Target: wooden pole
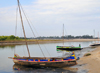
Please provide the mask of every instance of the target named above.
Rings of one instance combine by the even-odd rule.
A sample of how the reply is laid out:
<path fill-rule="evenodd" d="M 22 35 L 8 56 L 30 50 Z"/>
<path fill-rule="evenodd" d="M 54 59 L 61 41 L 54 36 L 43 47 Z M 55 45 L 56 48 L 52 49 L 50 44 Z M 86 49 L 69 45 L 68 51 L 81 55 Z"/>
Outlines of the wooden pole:
<path fill-rule="evenodd" d="M 98 33 L 98 44 L 99 42 L 99 31 Z"/>
<path fill-rule="evenodd" d="M 22 18 L 21 11 L 20 7 L 19 0 L 17 0 L 18 4 L 19 11 L 21 20 L 22 27 L 23 31 L 26 44 L 27 50 L 30 58 L 30 54 L 28 46 L 26 39 L 26 37 L 24 27 Z"/>
<path fill-rule="evenodd" d="M 96 44 L 95 35 L 95 29 L 94 32 L 94 41 Z"/>
<path fill-rule="evenodd" d="M 63 47 L 64 45 L 64 23 L 63 25 Z"/>

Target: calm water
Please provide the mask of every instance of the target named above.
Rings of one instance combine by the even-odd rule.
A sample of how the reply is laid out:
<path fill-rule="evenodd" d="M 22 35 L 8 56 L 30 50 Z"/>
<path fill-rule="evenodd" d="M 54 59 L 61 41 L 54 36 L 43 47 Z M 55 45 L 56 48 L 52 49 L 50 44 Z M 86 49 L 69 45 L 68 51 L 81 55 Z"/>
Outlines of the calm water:
<path fill-rule="evenodd" d="M 86 70 L 80 70 L 74 67 L 66 68 L 40 68 L 36 69 L 38 68 L 27 67 L 15 65 L 14 64 L 12 60 L 13 59 L 8 59 L 8 57 L 13 57 L 14 53 L 14 52 L 21 56 L 28 56 L 27 49 L 26 50 L 26 45 L 17 45 L 15 46 L 4 46 L 0 47 L 0 73 L 86 73 Z M 56 50 L 56 46 L 58 45 L 62 45 L 62 43 L 47 43 L 45 44 L 40 44 L 41 48 L 43 51 L 46 57 L 52 57 L 63 56 L 64 54 L 68 54 L 67 55 L 71 53 L 72 52 L 63 52 L 65 53 L 61 52 L 57 52 Z M 75 55 L 78 57 L 82 57 L 85 53 L 89 51 L 94 50 L 94 48 L 90 48 L 89 47 L 88 46 L 92 43 L 94 42 L 65 42 L 65 45 L 69 46 L 73 45 L 75 46 L 79 46 L 80 43 L 82 47 L 87 47 L 89 48 L 87 48 L 85 48 L 80 51 L 75 51 Z M 43 57 L 43 56 L 39 47 L 37 44 L 33 44 L 29 45 L 29 50 L 32 57 Z M 19 70 L 14 69 L 12 68 L 16 68 Z"/>

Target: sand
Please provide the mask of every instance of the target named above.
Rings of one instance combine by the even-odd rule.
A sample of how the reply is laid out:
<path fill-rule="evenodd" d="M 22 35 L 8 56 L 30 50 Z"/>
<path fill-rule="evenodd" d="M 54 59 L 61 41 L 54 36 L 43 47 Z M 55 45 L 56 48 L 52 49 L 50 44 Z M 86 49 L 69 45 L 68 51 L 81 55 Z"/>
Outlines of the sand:
<path fill-rule="evenodd" d="M 10 45 L 20 45 L 25 44 L 25 41 L 23 40 L 11 40 L 9 41 L 0 41 L 0 46 L 2 46 L 5 45 L 3 46 Z M 59 43 L 64 41 L 61 39 L 38 39 L 38 42 L 41 43 Z M 64 42 L 82 42 L 95 41 L 93 40 L 97 41 L 99 39 L 65 39 Z M 32 40 L 27 40 L 27 43 L 30 44 L 37 44 L 37 43 L 36 39 L 30 39 Z"/>
<path fill-rule="evenodd" d="M 90 52 L 88 52 L 88 53 L 92 54 L 88 56 L 84 56 L 81 58 L 80 59 L 78 62 L 79 65 L 84 65 L 80 67 L 89 71 L 87 72 L 90 73 L 100 73 L 100 47 L 97 47 L 96 49 Z"/>

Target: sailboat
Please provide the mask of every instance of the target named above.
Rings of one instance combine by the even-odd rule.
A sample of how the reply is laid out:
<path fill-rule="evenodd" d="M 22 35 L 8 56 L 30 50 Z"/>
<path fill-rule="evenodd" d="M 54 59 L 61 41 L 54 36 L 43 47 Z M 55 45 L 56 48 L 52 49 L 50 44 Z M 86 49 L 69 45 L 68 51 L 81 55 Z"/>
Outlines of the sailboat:
<path fill-rule="evenodd" d="M 72 46 L 64 46 L 64 23 L 63 25 L 63 37 L 62 35 L 63 39 L 63 46 L 57 46 L 55 47 L 59 50 L 57 51 L 61 50 L 65 50 L 69 51 L 80 50 L 82 49 L 80 43 L 78 47 Z"/>
<path fill-rule="evenodd" d="M 98 43 L 95 41 L 96 42 L 90 45 L 91 47 L 95 47 L 100 46 L 99 39 L 99 31 L 98 34 Z M 94 31 L 94 40 L 95 38 L 95 29 Z"/>
<path fill-rule="evenodd" d="M 74 52 L 71 52 L 73 53 L 66 57 L 44 57 L 46 56 L 42 57 L 31 57 L 30 54 L 27 42 L 25 33 L 24 28 L 23 22 L 22 18 L 20 5 L 19 0 L 17 0 L 18 4 L 19 13 L 20 13 L 21 22 L 23 30 L 24 36 L 26 43 L 26 45 L 28 53 L 29 56 L 27 57 L 23 57 L 25 56 L 21 57 L 17 54 L 14 54 L 14 57 L 10 57 L 8 58 L 13 59 L 13 62 L 17 65 L 31 66 L 36 67 L 61 67 L 72 66 L 77 64 L 76 61 L 77 60 Z"/>

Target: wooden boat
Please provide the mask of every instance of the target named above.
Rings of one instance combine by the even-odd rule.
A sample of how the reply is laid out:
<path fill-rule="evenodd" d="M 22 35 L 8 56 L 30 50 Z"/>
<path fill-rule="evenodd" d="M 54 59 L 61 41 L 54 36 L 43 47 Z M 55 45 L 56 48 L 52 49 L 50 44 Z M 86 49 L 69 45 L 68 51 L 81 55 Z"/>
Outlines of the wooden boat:
<path fill-rule="evenodd" d="M 77 47 L 71 46 L 57 46 L 57 49 L 70 51 L 78 50 L 82 50 L 83 48 L 80 47 L 82 46 Z"/>
<path fill-rule="evenodd" d="M 60 57 L 62 58 L 56 57 L 21 57 L 16 54 L 15 55 L 14 57 L 8 57 L 14 60 L 13 61 L 15 64 L 27 66 L 40 67 L 63 67 L 72 66 L 78 64 L 76 62 L 76 58 L 74 52 L 71 56 L 67 57 Z"/>
<path fill-rule="evenodd" d="M 94 47 L 100 46 L 99 39 L 99 31 L 98 34 L 98 43 L 94 40 L 95 43 L 94 43 L 89 46 Z M 94 39 L 95 37 L 95 29 L 94 31 Z"/>
<path fill-rule="evenodd" d="M 14 54 L 14 57 L 10 57 L 8 58 L 13 59 L 13 61 L 15 64 L 27 66 L 40 67 L 62 67 L 76 65 L 77 64 L 76 61 L 76 57 L 74 53 L 74 52 L 70 55 L 66 57 L 45 57 L 43 52 L 41 48 L 41 51 L 44 57 L 31 57 L 30 54 L 27 42 L 25 33 L 24 29 L 23 25 L 24 27 L 23 22 L 23 20 L 22 19 L 20 5 L 19 0 L 17 0 L 18 4 L 19 11 L 22 25 L 24 36 L 26 43 L 26 45 L 29 57 L 21 57 L 17 54 Z"/>
<path fill-rule="evenodd" d="M 95 43 L 90 45 L 91 47 L 95 47 L 100 46 L 100 43 Z"/>

